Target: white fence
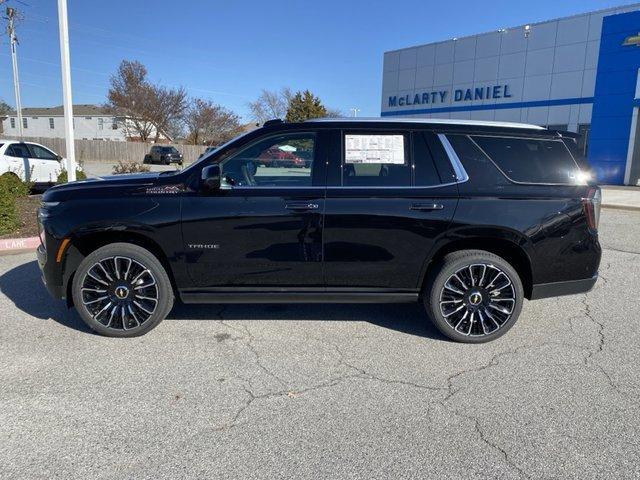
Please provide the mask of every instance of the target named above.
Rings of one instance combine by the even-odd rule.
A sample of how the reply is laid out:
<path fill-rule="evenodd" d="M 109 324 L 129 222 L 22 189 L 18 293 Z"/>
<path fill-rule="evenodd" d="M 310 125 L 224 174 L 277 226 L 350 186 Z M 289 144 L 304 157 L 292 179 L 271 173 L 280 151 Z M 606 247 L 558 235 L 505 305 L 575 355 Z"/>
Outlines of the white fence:
<path fill-rule="evenodd" d="M 75 140 L 75 147 L 76 161 L 82 162 L 87 161 L 94 161 L 115 163 L 121 160 L 130 161 L 142 162 L 145 154 L 149 153 L 152 143 L 135 142 L 106 141 L 96 140 Z M 29 141 L 41 144 L 49 148 L 62 156 L 66 156 L 66 147 L 64 138 L 33 137 L 31 138 L 24 137 L 23 141 Z M 205 146 L 186 145 L 170 144 L 178 149 L 184 156 L 184 163 L 188 164 L 194 162 L 205 150 Z"/>

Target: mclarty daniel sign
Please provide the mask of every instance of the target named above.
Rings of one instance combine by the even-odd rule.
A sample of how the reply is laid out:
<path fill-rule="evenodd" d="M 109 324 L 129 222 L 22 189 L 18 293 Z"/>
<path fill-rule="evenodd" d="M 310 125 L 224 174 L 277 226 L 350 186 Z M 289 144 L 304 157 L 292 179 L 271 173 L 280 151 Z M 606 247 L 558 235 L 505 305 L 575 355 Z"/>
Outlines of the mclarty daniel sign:
<path fill-rule="evenodd" d="M 492 85 L 465 89 L 445 90 L 418 92 L 414 94 L 407 94 L 403 96 L 393 95 L 388 97 L 388 108 L 417 105 L 438 104 L 461 103 L 476 100 L 511 98 L 512 96 L 509 84 L 503 85 Z"/>

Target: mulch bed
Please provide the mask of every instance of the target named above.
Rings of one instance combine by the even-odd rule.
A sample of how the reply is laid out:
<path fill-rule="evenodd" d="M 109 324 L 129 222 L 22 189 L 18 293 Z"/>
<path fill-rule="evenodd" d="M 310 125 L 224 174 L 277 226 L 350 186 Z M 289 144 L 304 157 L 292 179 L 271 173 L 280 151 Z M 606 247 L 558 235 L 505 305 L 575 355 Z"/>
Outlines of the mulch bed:
<path fill-rule="evenodd" d="M 25 197 L 20 197 L 16 199 L 16 209 L 20 223 L 20 227 L 15 231 L 9 234 L 0 235 L 0 239 L 9 238 L 21 238 L 37 236 L 38 234 L 37 221 L 37 213 L 41 200 L 41 195 L 33 195 Z"/>

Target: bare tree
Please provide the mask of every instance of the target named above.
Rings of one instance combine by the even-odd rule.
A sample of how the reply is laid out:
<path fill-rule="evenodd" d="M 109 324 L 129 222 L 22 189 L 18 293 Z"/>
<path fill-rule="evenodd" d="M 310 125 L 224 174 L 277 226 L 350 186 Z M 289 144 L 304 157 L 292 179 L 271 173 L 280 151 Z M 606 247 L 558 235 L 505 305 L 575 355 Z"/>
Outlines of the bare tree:
<path fill-rule="evenodd" d="M 289 87 L 284 87 L 278 91 L 262 90 L 260 95 L 255 101 L 248 104 L 251 117 L 256 123 L 261 124 L 268 120 L 285 117 L 288 109 L 290 100 L 294 95 Z"/>
<path fill-rule="evenodd" d="M 188 133 L 187 139 L 189 143 L 196 144 L 200 144 L 217 145 L 225 142 L 237 135 L 241 127 L 239 116 L 233 112 L 208 100 L 196 98 L 191 101 L 185 116 L 185 122 Z"/>
<path fill-rule="evenodd" d="M 118 120 L 123 126 L 129 137 L 136 137 L 143 141 L 147 141 L 153 136 L 156 142 L 162 134 L 167 134 L 184 113 L 187 106 L 187 94 L 183 88 L 168 88 L 151 84 L 147 79 L 147 71 L 145 66 L 137 61 L 122 60 L 117 72 L 110 79 L 111 86 L 109 90 L 107 107 L 117 116 Z"/>
<path fill-rule="evenodd" d="M 327 110 L 326 117 L 331 118 L 337 118 L 344 117 L 344 113 L 340 110 L 335 108 L 327 108 Z"/>

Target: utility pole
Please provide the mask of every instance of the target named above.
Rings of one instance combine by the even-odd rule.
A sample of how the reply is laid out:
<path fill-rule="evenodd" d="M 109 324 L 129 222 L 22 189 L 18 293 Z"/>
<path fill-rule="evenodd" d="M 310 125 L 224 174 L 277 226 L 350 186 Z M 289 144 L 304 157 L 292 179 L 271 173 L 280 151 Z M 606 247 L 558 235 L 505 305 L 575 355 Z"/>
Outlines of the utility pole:
<path fill-rule="evenodd" d="M 66 0 L 58 0 L 59 31 L 60 41 L 61 65 L 62 74 L 64 121 L 65 125 L 66 152 L 67 164 L 66 168 L 68 177 L 68 181 L 76 181 L 75 152 L 73 122 L 73 113 L 71 83 L 70 66 L 69 45 L 67 11 L 67 4 Z"/>
<path fill-rule="evenodd" d="M 21 100 L 19 82 L 17 58 L 17 51 L 16 47 L 18 42 L 15 31 L 15 20 L 18 12 L 12 7 L 6 7 L 6 14 L 8 22 L 7 31 L 10 41 L 14 84 L 15 104 L 17 114 L 18 130 L 19 136 L 22 140 L 23 134 L 23 124 Z"/>

